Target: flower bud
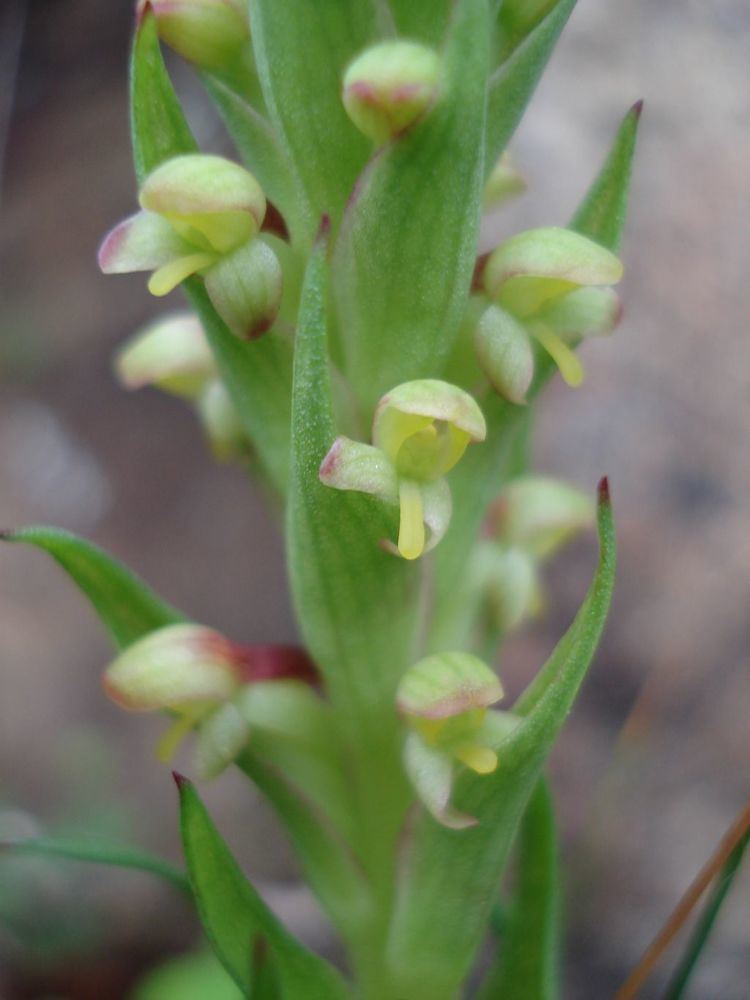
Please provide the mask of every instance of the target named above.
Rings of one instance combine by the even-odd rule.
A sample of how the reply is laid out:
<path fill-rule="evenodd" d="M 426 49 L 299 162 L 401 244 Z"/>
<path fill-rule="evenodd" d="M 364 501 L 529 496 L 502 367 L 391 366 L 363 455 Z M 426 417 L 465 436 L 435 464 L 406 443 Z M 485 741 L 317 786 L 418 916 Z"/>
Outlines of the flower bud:
<path fill-rule="evenodd" d="M 509 154 L 506 150 L 502 155 L 493 169 L 486 182 L 483 197 L 483 206 L 485 210 L 494 209 L 499 207 L 512 198 L 525 192 L 527 187 L 524 177 L 513 165 Z"/>
<path fill-rule="evenodd" d="M 495 537 L 507 545 L 521 548 L 538 560 L 547 558 L 569 541 L 571 537 L 594 522 L 596 508 L 588 495 L 564 482 L 546 476 L 526 476 L 514 480 L 505 487 L 493 508 L 492 517 Z"/>
<path fill-rule="evenodd" d="M 206 290 L 216 310 L 232 332 L 243 340 L 257 339 L 272 326 L 277 316 L 281 300 L 283 276 L 281 266 L 275 252 L 260 239 L 247 242 L 221 258 L 204 273 Z"/>
<path fill-rule="evenodd" d="M 203 391 L 206 384 L 216 378 L 216 366 L 202 327 L 197 317 L 190 313 L 179 313 L 157 320 L 132 337 L 117 354 L 115 361 L 116 374 L 122 385 L 129 389 L 136 389 L 151 385 L 171 394 L 193 400 Z"/>
<path fill-rule="evenodd" d="M 197 401 L 198 413 L 213 454 L 218 461 L 227 462 L 248 453 L 248 442 L 236 408 L 224 384 L 218 379 L 213 379 L 205 387 Z"/>
<path fill-rule="evenodd" d="M 430 109 L 438 96 L 441 60 L 433 49 L 415 42 L 399 40 L 379 43 L 361 53 L 346 69 L 343 81 L 343 102 L 350 119 L 366 135 L 379 144 L 386 142 L 402 133 Z"/>
<path fill-rule="evenodd" d="M 406 671 L 397 689 L 397 706 L 404 715 L 431 720 L 440 720 L 461 715 L 472 710 L 485 708 L 503 698 L 503 690 L 499 679 L 487 665 L 471 654 L 459 652 L 432 655 L 424 658 Z"/>
<path fill-rule="evenodd" d="M 493 304 L 483 313 L 476 330 L 474 339 L 477 356 L 484 372 L 497 392 L 503 397 L 516 404 L 524 404 L 534 373 L 534 356 L 530 337 L 521 323 L 505 310 Z"/>
<path fill-rule="evenodd" d="M 250 35 L 245 5 L 239 0 L 139 0 L 138 8 L 141 15 L 149 5 L 156 16 L 159 37 L 184 58 L 202 69 L 211 70 L 224 68 L 236 58 L 243 44 Z"/>
<path fill-rule="evenodd" d="M 239 687 L 240 675 L 231 643 L 213 629 L 191 624 L 175 624 L 156 630 L 128 647 L 117 657 L 104 674 L 103 683 L 107 694 L 124 708 L 134 710 L 175 709 L 196 704 L 220 702 L 231 697 Z"/>
<path fill-rule="evenodd" d="M 177 232 L 190 242 L 210 252 L 225 253 L 243 243 L 258 233 L 265 217 L 266 201 L 262 189 L 252 174 L 243 167 L 223 157 L 207 154 L 195 153 L 178 156 L 164 162 L 148 175 L 141 189 L 139 199 L 142 208 L 166 218 Z"/>

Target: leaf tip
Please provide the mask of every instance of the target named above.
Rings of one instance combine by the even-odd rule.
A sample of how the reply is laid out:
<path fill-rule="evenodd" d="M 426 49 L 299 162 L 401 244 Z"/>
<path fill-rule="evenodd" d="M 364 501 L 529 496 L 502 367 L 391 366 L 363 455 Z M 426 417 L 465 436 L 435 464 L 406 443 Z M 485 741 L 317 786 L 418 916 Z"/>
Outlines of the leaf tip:
<path fill-rule="evenodd" d="M 142 0 L 136 5 L 135 20 L 135 29 L 137 33 L 141 28 L 148 14 L 153 13 L 153 9 L 150 0 Z"/>
<path fill-rule="evenodd" d="M 609 505 L 611 502 L 610 490 L 608 477 L 604 475 L 599 482 L 597 492 L 599 506 Z"/>
<path fill-rule="evenodd" d="M 176 770 L 172 771 L 172 777 L 178 790 L 181 795 L 191 787 L 191 783 L 189 779 Z"/>
<path fill-rule="evenodd" d="M 638 122 L 641 116 L 643 109 L 644 103 L 644 99 L 640 99 L 634 103 L 630 110 L 630 115 Z"/>

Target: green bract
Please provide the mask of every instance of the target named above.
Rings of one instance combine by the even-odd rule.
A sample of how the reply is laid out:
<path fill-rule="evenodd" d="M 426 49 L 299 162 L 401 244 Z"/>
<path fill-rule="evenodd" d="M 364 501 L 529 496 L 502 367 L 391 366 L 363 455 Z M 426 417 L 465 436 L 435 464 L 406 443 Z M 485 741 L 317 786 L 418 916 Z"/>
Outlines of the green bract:
<path fill-rule="evenodd" d="M 545 762 L 593 659 L 609 606 L 614 576 L 614 528 L 606 481 L 601 484 L 597 517 L 601 558 L 576 620 L 518 700 L 500 712 L 503 689 L 492 665 L 504 635 L 544 609 L 540 566 L 595 516 L 589 495 L 528 469 L 531 412 L 542 387 L 558 368 L 569 383 L 580 383 L 579 339 L 614 329 L 622 311 L 615 291 L 639 107 L 626 116 L 606 161 L 567 228 L 543 227 L 509 237 L 488 255 L 477 255 L 481 213 L 525 188 L 505 151 L 575 0 L 319 0 L 157 0 L 140 4 L 131 65 L 131 125 L 140 211 L 106 236 L 99 255 L 104 272 L 151 271 L 149 289 L 159 297 L 181 286 L 191 311 L 161 316 L 119 349 L 114 367 L 125 388 L 157 387 L 193 407 L 217 457 L 245 459 L 283 524 L 289 582 L 303 648 L 236 643 L 208 626 L 191 623 L 103 551 L 69 534 L 36 526 L 1 536 L 48 551 L 89 599 L 117 647 L 103 686 L 123 707 L 170 716 L 158 753 L 164 759 L 192 732 L 195 772 L 206 781 L 234 763 L 276 809 L 312 889 L 342 939 L 347 965 L 341 974 L 294 939 L 243 876 L 189 780 L 178 777 L 181 831 L 190 886 L 208 941 L 241 995 L 266 1000 L 451 1000 L 464 995 L 519 830 L 519 867 L 512 914 L 479 996 L 554 1000 L 557 876 L 552 802 L 542 778 Z M 240 163 L 198 148 L 161 56 L 159 37 L 194 64 L 234 143 Z M 144 868 L 186 888 L 183 874 L 135 849 L 41 840 L 28 850 Z"/>

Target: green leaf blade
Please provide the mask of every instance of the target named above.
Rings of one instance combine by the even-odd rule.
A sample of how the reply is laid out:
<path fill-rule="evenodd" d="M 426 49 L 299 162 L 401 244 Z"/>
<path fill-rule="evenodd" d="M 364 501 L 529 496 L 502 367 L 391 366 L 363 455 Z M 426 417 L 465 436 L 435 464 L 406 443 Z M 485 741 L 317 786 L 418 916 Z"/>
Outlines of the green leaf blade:
<path fill-rule="evenodd" d="M 17 531 L 3 533 L 0 537 L 7 542 L 29 544 L 51 555 L 88 599 L 117 647 L 121 649 L 157 628 L 186 620 L 181 613 L 163 601 L 140 579 L 94 544 L 63 530 L 41 526 L 31 526 Z"/>
<path fill-rule="evenodd" d="M 83 838 L 61 837 L 48 836 L 9 842 L 0 839 L 0 851 L 77 861 L 136 870 L 155 875 L 187 894 L 191 895 L 190 885 L 186 874 L 163 859 L 132 847 Z"/>
<path fill-rule="evenodd" d="M 549 752 L 571 708 L 596 651 L 610 605 L 615 569 L 615 536 L 606 481 L 601 484 L 598 517 L 600 556 L 594 579 L 576 618 L 532 686 L 533 696 L 524 698 L 513 710 L 525 716 L 524 721 L 499 748 L 499 764 L 493 775 L 478 777 L 467 774 L 459 781 L 454 806 L 478 819 L 478 826 L 459 832 L 446 829 L 425 815 L 416 830 L 410 856 L 411 864 L 403 884 L 391 928 L 389 952 L 393 966 L 401 972 L 400 985 L 406 996 L 421 983 L 432 989 L 435 999 L 452 996 L 466 975 L 474 958 L 517 827 Z"/>
<path fill-rule="evenodd" d="M 621 245 L 627 212 L 631 175 L 643 102 L 639 101 L 627 113 L 624 117 L 605 161 L 570 223 L 570 228 L 598 242 L 613 252 L 618 252 Z"/>
<path fill-rule="evenodd" d="M 480 1000 L 555 1000 L 558 994 L 559 906 L 557 839 L 553 803 L 547 784 L 542 780 L 537 785 L 526 808 L 518 836 L 518 867 L 513 902 L 505 920 L 498 958 L 488 972 L 480 992 Z"/>
<path fill-rule="evenodd" d="M 250 19 L 257 67 L 269 113 L 293 166 L 300 185 L 306 194 L 308 235 L 312 237 L 320 215 L 328 213 L 336 220 L 369 153 L 369 143 L 355 128 L 346 115 L 340 96 L 342 73 L 348 61 L 377 37 L 377 20 L 374 6 L 367 0 L 327 0 L 323 4 L 308 0 L 280 3 L 276 0 L 250 0 Z"/>
<path fill-rule="evenodd" d="M 170 81 L 160 51 L 156 18 L 148 7 L 136 28 L 131 55 L 130 78 L 131 135 L 137 182 L 139 187 L 151 171 L 162 162 L 181 153 L 196 152 L 198 148 Z"/>
<path fill-rule="evenodd" d="M 246 996 L 253 996 L 255 985 L 252 978 L 253 951 L 258 939 L 267 942 L 269 952 L 267 960 L 273 962 L 281 984 L 282 995 L 290 1000 L 342 1000 L 350 994 L 338 973 L 322 959 L 305 949 L 280 923 L 244 876 L 193 787 L 187 779 L 177 777 L 180 800 L 180 822 L 183 845 L 189 875 L 204 930 L 217 956 Z"/>
<path fill-rule="evenodd" d="M 458 4 L 445 47 L 443 92 L 435 108 L 420 122 L 378 152 L 361 177 L 345 214 L 335 252 L 336 298 L 345 351 L 347 372 L 364 407 L 370 410 L 384 392 L 409 379 L 439 376 L 458 332 L 468 298 L 475 260 L 481 203 L 486 84 L 489 63 L 488 14 L 485 0 L 463 0 Z"/>
<path fill-rule="evenodd" d="M 558 0 L 557 4 L 536 26 L 510 56 L 495 72 L 490 81 L 487 120 L 487 136 L 485 166 L 485 177 L 490 173 L 516 129 L 531 98 L 577 0 Z"/>

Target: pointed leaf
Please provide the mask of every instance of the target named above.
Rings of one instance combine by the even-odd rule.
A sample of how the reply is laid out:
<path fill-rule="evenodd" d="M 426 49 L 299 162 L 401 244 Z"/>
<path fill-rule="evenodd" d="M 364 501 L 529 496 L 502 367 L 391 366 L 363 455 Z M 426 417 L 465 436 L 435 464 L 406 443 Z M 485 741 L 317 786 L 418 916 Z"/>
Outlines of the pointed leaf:
<path fill-rule="evenodd" d="M 282 988 L 283 996 L 293 1000 L 334 1000 L 346 997 L 348 992 L 339 974 L 322 959 L 305 949 L 283 926 L 265 904 L 241 871 L 190 782 L 177 776 L 180 799 L 182 839 L 190 880 L 205 933 L 221 962 L 246 995 L 253 995 L 252 971 L 254 946 L 259 937 L 267 942 L 269 953 L 268 960 L 274 963 Z"/>
<path fill-rule="evenodd" d="M 241 341 L 231 333 L 212 305 L 201 281 L 194 278 L 186 282 L 184 288 L 188 299 L 200 319 L 215 358 L 219 373 L 227 388 L 242 425 L 274 487 L 283 496 L 287 487 L 289 456 L 289 426 L 291 402 L 292 347 L 273 330 L 253 342 Z"/>
<path fill-rule="evenodd" d="M 320 215 L 328 212 L 336 219 L 369 152 L 369 143 L 356 129 L 345 114 L 340 94 L 342 77 L 346 64 L 361 50 L 376 38 L 376 19 L 374 5 L 368 0 L 328 0 L 323 4 L 302 0 L 286 3 L 275 0 L 250 0 L 250 18 L 257 67 L 269 113 L 306 195 L 308 234 L 312 235 Z"/>
<path fill-rule="evenodd" d="M 423 816 L 414 834 L 406 877 L 400 889 L 389 940 L 389 954 L 402 994 L 409 995 L 417 986 L 436 1000 L 453 996 L 469 970 L 481 938 L 517 827 L 545 760 L 571 708 L 594 655 L 607 615 L 614 581 L 615 561 L 614 525 L 605 481 L 601 484 L 598 517 L 600 555 L 597 570 L 582 608 L 533 686 L 533 697 L 522 699 L 519 707 L 525 719 L 498 748 L 499 765 L 492 775 L 478 777 L 467 773 L 457 783 L 453 801 L 457 809 L 479 819 L 476 827 L 459 832 L 445 830 L 430 817 Z"/>
<path fill-rule="evenodd" d="M 576 0 L 558 0 L 557 4 L 535 27 L 506 61 L 502 63 L 490 79 L 487 118 L 487 131 L 485 165 L 485 177 L 491 172 L 519 123 L 563 29 L 575 5 Z"/>
<path fill-rule="evenodd" d="M 139 187 L 150 172 L 163 161 L 180 153 L 195 152 L 198 148 L 187 123 L 166 71 L 160 50 L 156 18 L 148 5 L 136 29 L 131 58 L 130 77 L 131 131 L 136 175 Z"/>
<path fill-rule="evenodd" d="M 485 978 L 480 994 L 480 1000 L 551 1000 L 557 996 L 557 964 L 559 943 L 557 842 L 553 804 L 547 784 L 541 780 L 536 786 L 523 817 L 518 837 L 518 864 L 512 904 L 505 916 L 499 956 Z"/>
<path fill-rule="evenodd" d="M 336 296 L 349 376 L 361 401 L 370 407 L 397 383 L 437 374 L 451 350 L 466 307 L 475 260 L 481 204 L 486 81 L 488 70 L 488 15 L 486 0 L 459 0 L 443 56 L 443 84 L 438 102 L 425 118 L 379 152 L 366 169 L 347 208 L 335 252 Z"/>
<path fill-rule="evenodd" d="M 617 252 L 620 248 L 627 211 L 630 180 L 642 105 L 639 100 L 624 117 L 608 155 L 602 167 L 570 223 L 572 229 L 595 240 L 613 252 Z"/>
<path fill-rule="evenodd" d="M 62 837 L 49 836 L 16 841 L 5 841 L 0 838 L 0 853 L 7 850 L 17 854 L 29 854 L 138 870 L 156 875 L 186 893 L 191 894 L 190 884 L 186 875 L 168 862 L 160 858 L 131 847 L 82 838 Z"/>
<path fill-rule="evenodd" d="M 325 258 L 325 242 L 321 238 L 313 252 L 304 284 L 295 349 L 292 419 L 292 456 L 287 528 L 290 581 L 299 620 L 307 647 L 324 675 L 333 704 L 342 708 L 344 721 L 358 738 L 381 731 L 384 716 L 395 725 L 394 696 L 399 676 L 407 666 L 415 623 L 415 566 L 382 551 L 379 540 L 394 536 L 393 514 L 378 500 L 356 493 L 339 491 L 321 483 L 318 470 L 336 437 L 333 420 L 326 343 L 327 268 Z"/>
<path fill-rule="evenodd" d="M 181 613 L 164 602 L 141 580 L 95 545 L 63 530 L 41 526 L 32 526 L 13 532 L 7 532 L 0 535 L 4 541 L 30 544 L 50 554 L 87 597 L 118 648 L 123 648 L 155 629 L 185 620 Z"/>
<path fill-rule="evenodd" d="M 211 74 L 204 74 L 202 78 L 208 92 L 212 98 L 241 156 L 249 170 L 256 176 L 269 200 L 277 207 L 295 232 L 300 220 L 298 219 L 300 194 L 295 187 L 295 180 L 284 151 L 271 125 L 257 110 L 219 78 Z"/>

